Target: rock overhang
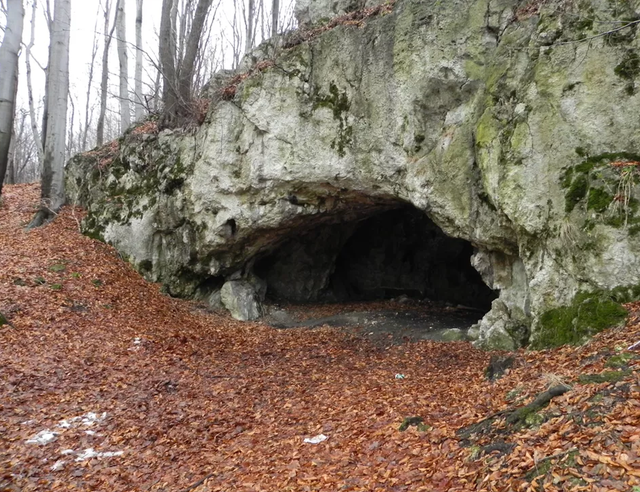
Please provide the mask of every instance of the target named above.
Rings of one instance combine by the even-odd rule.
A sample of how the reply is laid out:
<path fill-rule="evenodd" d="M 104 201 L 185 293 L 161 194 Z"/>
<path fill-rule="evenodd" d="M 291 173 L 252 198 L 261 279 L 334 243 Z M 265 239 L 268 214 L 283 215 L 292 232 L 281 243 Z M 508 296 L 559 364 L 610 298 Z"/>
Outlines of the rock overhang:
<path fill-rule="evenodd" d="M 584 35 L 576 23 L 558 31 L 557 21 L 575 19 L 575 13 L 542 9 L 537 17 L 524 18 L 519 1 L 432 3 L 400 0 L 390 14 L 366 20 L 364 27 L 339 25 L 278 55 L 277 63 L 239 83 L 232 100 L 213 103 L 204 125 L 193 135 L 166 134 L 141 142 L 124 138 L 117 164 L 106 179 L 89 172 L 91 193 L 76 181 L 90 163 L 78 158 L 71 164 L 71 193 L 89 208 L 89 229 L 99 232 L 155 280 L 162 281 L 174 295 L 193 295 L 207 278 L 243 275 L 256 257 L 312 223 L 348 216 L 360 207 L 382 207 L 397 202 L 410 203 L 427 215 L 449 235 L 470 241 L 479 250 L 474 263 L 490 286 L 500 290 L 500 300 L 478 329 L 479 344 L 513 349 L 530 327 L 534 338 L 543 312 L 572 303 L 577 294 L 640 285 L 635 234 L 637 189 L 634 164 L 640 145 L 635 126 L 622 116 L 640 105 L 640 99 L 628 89 L 635 79 L 621 78 L 619 67 L 637 43 L 635 33 L 614 45 L 598 38 L 590 47 L 561 37 Z M 613 19 L 615 13 L 596 3 L 579 15 Z M 627 208 L 615 210 L 619 183 L 626 183 Z M 138 244 L 130 245 L 132 233 L 141 236 Z"/>

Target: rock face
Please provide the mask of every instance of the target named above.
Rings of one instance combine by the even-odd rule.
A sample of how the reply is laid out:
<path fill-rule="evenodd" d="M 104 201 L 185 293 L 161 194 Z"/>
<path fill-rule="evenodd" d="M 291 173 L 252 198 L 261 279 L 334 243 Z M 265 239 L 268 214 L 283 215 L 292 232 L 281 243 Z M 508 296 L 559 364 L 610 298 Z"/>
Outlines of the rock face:
<path fill-rule="evenodd" d="M 412 207 L 425 215 L 448 236 L 470 243 L 465 265 L 448 264 L 444 277 L 460 278 L 470 262 L 497 296 L 492 309 L 472 332 L 479 347 L 510 349 L 528 343 L 535 347 L 576 341 L 624 318 L 618 304 L 640 295 L 640 201 L 640 133 L 636 118 L 640 111 L 637 23 L 603 36 L 599 31 L 639 17 L 640 8 L 632 1 L 556 0 L 548 2 L 511 0 L 398 0 L 391 12 L 333 28 L 276 49 L 275 59 L 258 67 L 236 87 L 216 91 L 203 125 L 192 131 L 130 132 L 114 146 L 75 157 L 67 167 L 69 198 L 89 209 L 84 230 L 116 246 L 146 277 L 163 283 L 171 295 L 208 297 L 228 281 L 266 276 L 267 289 L 300 299 L 323 296 L 340 266 L 338 259 L 362 222 L 387 212 Z M 362 2 L 301 0 L 297 9 L 301 22 L 311 22 L 361 6 Z M 415 289 L 415 277 L 400 285 L 394 278 L 370 275 L 405 290 Z M 384 259 L 369 257 L 361 270 L 384 264 Z M 394 236 L 389 226 L 379 237 Z M 435 255 L 434 242 L 423 245 Z M 431 283 L 426 273 L 421 286 Z"/>

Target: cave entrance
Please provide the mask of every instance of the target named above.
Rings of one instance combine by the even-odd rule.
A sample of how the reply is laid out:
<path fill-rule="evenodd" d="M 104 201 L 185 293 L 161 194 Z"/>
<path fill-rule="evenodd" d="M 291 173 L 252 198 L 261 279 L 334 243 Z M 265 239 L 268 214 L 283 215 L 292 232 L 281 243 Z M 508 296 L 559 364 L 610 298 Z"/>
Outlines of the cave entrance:
<path fill-rule="evenodd" d="M 290 237 L 277 248 L 256 262 L 255 273 L 267 282 L 267 296 L 270 301 L 294 303 L 346 303 L 400 299 L 449 306 L 464 307 L 473 312 L 464 318 L 459 328 L 467 328 L 487 312 L 497 294 L 484 283 L 470 261 L 474 249 L 470 242 L 448 236 L 425 214 L 412 206 L 404 205 L 390 210 L 379 211 L 359 220 L 321 225 L 299 233 L 296 237 Z"/>

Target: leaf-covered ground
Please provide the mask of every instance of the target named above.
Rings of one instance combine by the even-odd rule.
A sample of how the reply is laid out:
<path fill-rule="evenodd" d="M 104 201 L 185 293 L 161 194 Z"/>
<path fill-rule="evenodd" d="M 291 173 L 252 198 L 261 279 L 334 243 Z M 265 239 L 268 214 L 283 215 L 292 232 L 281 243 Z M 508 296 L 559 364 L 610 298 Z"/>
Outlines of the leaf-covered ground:
<path fill-rule="evenodd" d="M 82 211 L 68 208 L 52 223 L 38 230 L 24 231 L 38 201 L 37 185 L 7 186 L 0 210 L 0 309 L 12 324 L 0 325 L 0 491 L 96 490 L 101 491 L 394 491 L 541 490 L 640 491 L 640 389 L 638 352 L 626 349 L 640 338 L 636 305 L 625 329 L 606 332 L 585 346 L 516 354 L 515 366 L 502 378 L 490 383 L 482 374 L 491 356 L 464 343 L 417 342 L 385 348 L 336 329 L 278 330 L 256 323 L 240 323 L 190 302 L 163 296 L 158 285 L 145 282 L 112 248 L 78 233 Z M 522 426 L 509 427 L 501 416 L 531 401 L 539 392 L 559 383 L 572 387 Z M 462 440 L 456 431 L 493 415 L 490 425 Z M 404 418 L 421 416 L 424 426 L 398 430 Z M 583 376 L 605 372 L 609 382 L 593 383 Z M 303 442 L 321 433 L 328 438 L 317 445 Z"/>

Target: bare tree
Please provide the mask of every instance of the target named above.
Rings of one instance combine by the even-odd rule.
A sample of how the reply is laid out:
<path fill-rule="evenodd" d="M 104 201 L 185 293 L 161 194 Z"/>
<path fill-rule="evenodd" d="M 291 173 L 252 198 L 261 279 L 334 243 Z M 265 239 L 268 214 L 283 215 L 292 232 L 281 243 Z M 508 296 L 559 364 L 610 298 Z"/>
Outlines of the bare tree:
<path fill-rule="evenodd" d="M 110 0 L 105 0 L 104 13 L 104 27 L 105 37 L 102 61 L 102 71 L 100 91 L 100 111 L 98 116 L 96 142 L 98 146 L 104 144 L 104 133 L 106 112 L 107 108 L 108 82 L 108 62 L 109 48 L 115 28 L 115 22 L 110 28 L 110 12 L 111 4 Z M 117 10 L 120 0 L 116 1 L 116 8 Z"/>
<path fill-rule="evenodd" d="M 142 37 L 143 5 L 143 0 L 136 0 L 136 52 L 135 75 L 135 120 L 140 121 L 144 116 L 145 112 L 145 108 L 143 100 L 142 85 L 142 72 L 143 64 Z"/>
<path fill-rule="evenodd" d="M 175 30 L 176 16 L 175 11 L 176 5 L 175 0 L 163 0 L 159 40 L 159 48 L 160 62 L 163 79 L 163 98 L 164 110 L 162 126 L 176 126 L 180 124 L 191 116 L 192 87 L 196 60 L 201 47 L 202 32 L 213 0 L 198 0 L 198 2 L 189 27 L 189 32 L 184 45 L 184 56 L 180 58 L 174 34 Z M 189 13 L 185 12 L 181 18 L 181 22 Z M 188 29 L 185 24 L 184 31 Z"/>
<path fill-rule="evenodd" d="M 279 24 L 279 10 L 280 12 L 279 0 L 272 0 L 272 9 L 271 32 L 271 36 L 273 37 L 277 36 L 278 32 Z"/>
<path fill-rule="evenodd" d="M 2 43 L 0 47 L 0 165 L 0 196 L 2 192 L 2 186 L 7 169 L 15 109 L 15 101 L 17 89 L 19 52 L 22 35 L 24 16 L 24 8 L 21 0 L 8 0 L 6 14 L 7 22 Z"/>
<path fill-rule="evenodd" d="M 95 59 L 96 59 L 98 48 L 98 31 L 97 27 L 98 21 L 98 14 L 96 17 L 96 22 L 94 28 L 94 36 L 89 67 L 88 79 L 85 104 L 85 119 L 81 137 L 80 150 L 82 151 L 86 150 L 87 146 L 88 131 L 91 121 L 92 111 L 90 111 L 91 91 L 93 79 Z"/>
<path fill-rule="evenodd" d="M 5 181 L 6 184 L 29 182 L 36 180 L 39 175 L 39 164 L 34 139 L 29 127 L 29 111 L 24 109 L 18 109 L 14 118 L 13 133 L 11 144 L 10 156 Z"/>
<path fill-rule="evenodd" d="M 33 0 L 32 4 L 30 37 L 29 42 L 25 48 L 25 55 L 26 75 L 28 98 L 29 112 L 32 135 L 37 154 L 38 161 L 38 165 L 41 165 L 44 158 L 43 147 L 38 128 L 37 117 L 34 104 L 32 80 L 31 75 L 31 51 L 35 43 L 36 13 L 37 15 L 37 0 Z"/>
<path fill-rule="evenodd" d="M 126 36 L 126 24 L 125 1 L 122 0 L 118 2 L 116 10 L 116 25 L 117 47 L 119 63 L 119 88 L 120 110 L 121 132 L 125 132 L 131 124 L 131 118 L 128 87 L 128 56 Z"/>
<path fill-rule="evenodd" d="M 70 31 L 71 0 L 55 0 L 54 7 L 54 14 L 50 41 L 47 86 L 47 121 L 42 178 L 41 205 L 39 210 L 29 227 L 37 227 L 53 216 L 65 203 L 64 180 L 65 141 L 66 133 L 68 95 L 69 91 L 69 53 Z"/>
<path fill-rule="evenodd" d="M 245 28 L 246 32 L 245 45 L 245 52 L 248 53 L 253 48 L 255 39 L 255 0 L 248 0 L 248 7 L 245 12 Z"/>

